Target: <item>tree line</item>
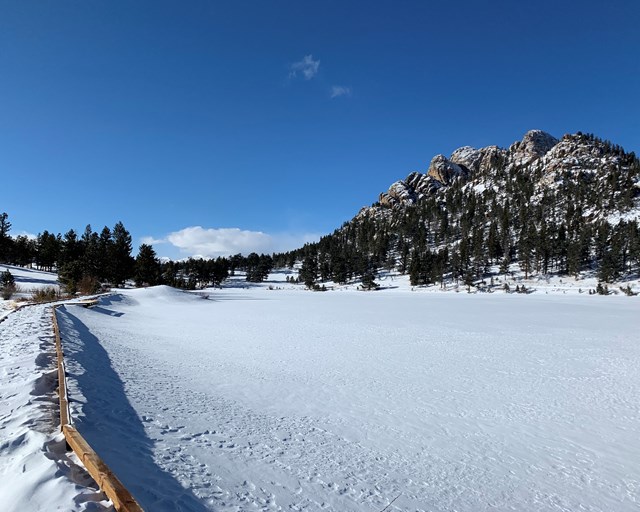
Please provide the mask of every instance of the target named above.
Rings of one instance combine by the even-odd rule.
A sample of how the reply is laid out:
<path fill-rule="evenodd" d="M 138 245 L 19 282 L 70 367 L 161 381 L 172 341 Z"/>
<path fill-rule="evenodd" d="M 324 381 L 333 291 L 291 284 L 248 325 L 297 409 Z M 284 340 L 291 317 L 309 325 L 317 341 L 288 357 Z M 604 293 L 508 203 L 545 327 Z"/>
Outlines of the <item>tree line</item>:
<path fill-rule="evenodd" d="M 111 228 L 106 226 L 99 232 L 94 231 L 89 224 L 81 235 L 72 228 L 63 234 L 54 234 L 46 230 L 32 238 L 22 235 L 10 237 L 11 225 L 7 212 L 0 214 L 0 262 L 47 271 L 57 271 L 60 282 L 69 293 L 94 293 L 104 286 L 122 287 L 128 281 L 133 281 L 136 286 L 151 286 L 161 284 L 187 289 L 195 289 L 219 285 L 237 270 L 245 271 L 247 282 L 261 282 L 267 278 L 273 267 L 273 258 L 269 255 L 252 253 L 245 257 L 241 254 L 213 259 L 191 258 L 181 261 L 160 261 L 152 245 L 140 244 L 136 257 L 132 257 L 132 237 L 122 222 L 118 222 Z"/>

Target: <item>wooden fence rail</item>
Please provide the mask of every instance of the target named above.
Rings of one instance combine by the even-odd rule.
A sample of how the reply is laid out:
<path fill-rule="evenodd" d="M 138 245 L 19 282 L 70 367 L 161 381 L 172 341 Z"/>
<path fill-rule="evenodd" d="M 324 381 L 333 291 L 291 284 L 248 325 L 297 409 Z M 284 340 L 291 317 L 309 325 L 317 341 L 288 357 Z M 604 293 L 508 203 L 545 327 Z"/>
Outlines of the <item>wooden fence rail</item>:
<path fill-rule="evenodd" d="M 95 300 L 62 304 L 53 306 L 53 325 L 58 365 L 60 416 L 61 427 L 67 443 L 83 463 L 100 488 L 114 504 L 115 509 L 119 512 L 143 512 L 143 510 L 130 493 L 77 430 L 73 427 L 69 407 L 67 392 L 65 367 L 60 332 L 57 320 L 56 309 L 61 305 L 79 305 L 87 307 L 97 304 Z"/>

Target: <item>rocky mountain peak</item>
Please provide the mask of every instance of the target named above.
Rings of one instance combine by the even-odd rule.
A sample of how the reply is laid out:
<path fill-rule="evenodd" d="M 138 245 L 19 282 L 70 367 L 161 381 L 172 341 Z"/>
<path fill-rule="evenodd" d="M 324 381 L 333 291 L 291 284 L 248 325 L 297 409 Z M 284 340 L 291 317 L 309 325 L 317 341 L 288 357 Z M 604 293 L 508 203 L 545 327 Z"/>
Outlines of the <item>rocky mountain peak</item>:
<path fill-rule="evenodd" d="M 411 204 L 415 202 L 417 198 L 417 195 L 414 189 L 408 185 L 405 181 L 397 181 L 390 186 L 389 190 L 385 193 L 381 193 L 379 197 L 379 203 L 382 205 L 391 207 L 400 204 Z"/>
<path fill-rule="evenodd" d="M 515 161 L 521 165 L 526 165 L 542 157 L 552 149 L 559 141 L 551 135 L 541 130 L 529 130 L 524 136 L 522 140 L 513 144 L 508 150 L 512 153 Z"/>
<path fill-rule="evenodd" d="M 379 208 L 401 209 L 456 185 L 476 187 L 480 190 L 493 189 L 499 191 L 508 187 L 504 173 L 539 172 L 534 187 L 538 198 L 542 193 L 544 188 L 564 179 L 567 173 L 589 174 L 594 181 L 598 175 L 602 180 L 607 173 L 629 170 L 635 156 L 625 154 L 622 148 L 593 136 L 579 133 L 564 135 L 560 141 L 542 130 L 531 130 L 525 134 L 522 140 L 515 143 L 507 150 L 496 146 L 489 146 L 478 149 L 468 146 L 464 146 L 454 151 L 449 158 L 439 154 L 432 159 L 426 172 L 413 172 L 403 180 L 395 182 L 388 191 L 380 194 L 378 204 L 371 209 L 363 209 L 362 215 L 376 215 Z M 633 189 L 630 193 L 634 198 L 640 194 Z M 640 183 L 628 186 L 640 189 Z"/>
<path fill-rule="evenodd" d="M 449 159 L 450 161 L 471 172 L 478 172 L 483 156 L 482 150 L 481 150 L 468 146 L 463 147 L 459 148 L 452 153 Z"/>
<path fill-rule="evenodd" d="M 476 149 L 469 146 L 464 146 L 454 151 L 450 157 L 450 161 L 457 164 L 471 175 L 481 172 L 485 172 L 490 169 L 496 166 L 499 160 L 504 157 L 505 151 L 497 146 L 488 146 L 480 149 Z"/>
<path fill-rule="evenodd" d="M 428 170 L 426 174 L 444 185 L 449 185 L 454 178 L 462 176 L 466 176 L 469 174 L 469 170 L 464 168 L 448 159 L 444 155 L 440 154 L 434 157 L 431 162 Z"/>

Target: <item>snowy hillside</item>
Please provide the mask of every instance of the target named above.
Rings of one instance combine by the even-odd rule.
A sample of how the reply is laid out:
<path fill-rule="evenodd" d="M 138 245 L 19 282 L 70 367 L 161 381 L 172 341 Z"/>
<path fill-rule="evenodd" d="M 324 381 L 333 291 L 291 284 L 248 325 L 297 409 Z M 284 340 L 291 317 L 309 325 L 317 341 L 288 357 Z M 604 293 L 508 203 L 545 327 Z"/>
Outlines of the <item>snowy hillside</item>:
<path fill-rule="evenodd" d="M 0 296 L 0 321 L 18 306 L 18 301 L 29 300 L 37 290 L 48 289 L 60 290 L 56 274 L 12 265 L 0 264 L 0 274 L 9 271 L 15 280 L 16 288 L 16 292 L 12 296 L 10 300 L 5 300 Z"/>

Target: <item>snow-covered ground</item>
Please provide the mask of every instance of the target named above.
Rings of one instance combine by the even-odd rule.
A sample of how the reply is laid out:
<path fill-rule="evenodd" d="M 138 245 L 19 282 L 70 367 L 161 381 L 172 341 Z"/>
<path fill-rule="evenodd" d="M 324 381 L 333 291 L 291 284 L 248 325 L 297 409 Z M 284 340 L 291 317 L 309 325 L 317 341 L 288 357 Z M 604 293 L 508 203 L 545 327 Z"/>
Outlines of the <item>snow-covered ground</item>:
<path fill-rule="evenodd" d="M 11 311 L 17 306 L 17 300 L 28 300 L 32 295 L 34 291 L 51 287 L 57 290 L 60 289 L 56 273 L 41 271 L 12 265 L 0 264 L 0 274 L 8 270 L 13 275 L 17 287 L 17 291 L 13 296 L 11 300 L 4 300 L 0 297 L 0 321 Z"/>
<path fill-rule="evenodd" d="M 35 269 L 31 269 L 12 265 L 0 264 L 0 273 L 9 270 L 14 277 L 16 283 L 21 291 L 17 296 L 26 295 L 35 290 L 48 287 L 53 287 L 59 290 L 59 284 L 57 278 L 57 273 L 53 272 L 47 272 Z"/>
<path fill-rule="evenodd" d="M 11 314 L 0 324 L 0 509 L 9 512 L 13 511 L 20 512 L 52 510 L 83 511 L 113 510 L 75 456 L 67 451 L 64 438 L 60 432 L 56 391 L 56 372 L 55 351 L 50 306 L 39 305 L 25 308 Z"/>
<path fill-rule="evenodd" d="M 640 349 L 638 297 L 589 296 L 585 293 L 520 295 L 412 292 L 406 285 L 368 293 L 342 288 L 340 292 L 310 293 L 279 278 L 266 285 L 209 290 L 207 299 L 162 287 L 118 292 L 91 310 L 70 306 L 59 311 L 67 361 L 75 424 L 147 510 L 288 510 L 379 511 L 396 499 L 387 510 L 436 511 L 533 510 L 631 511 L 640 508 Z"/>

